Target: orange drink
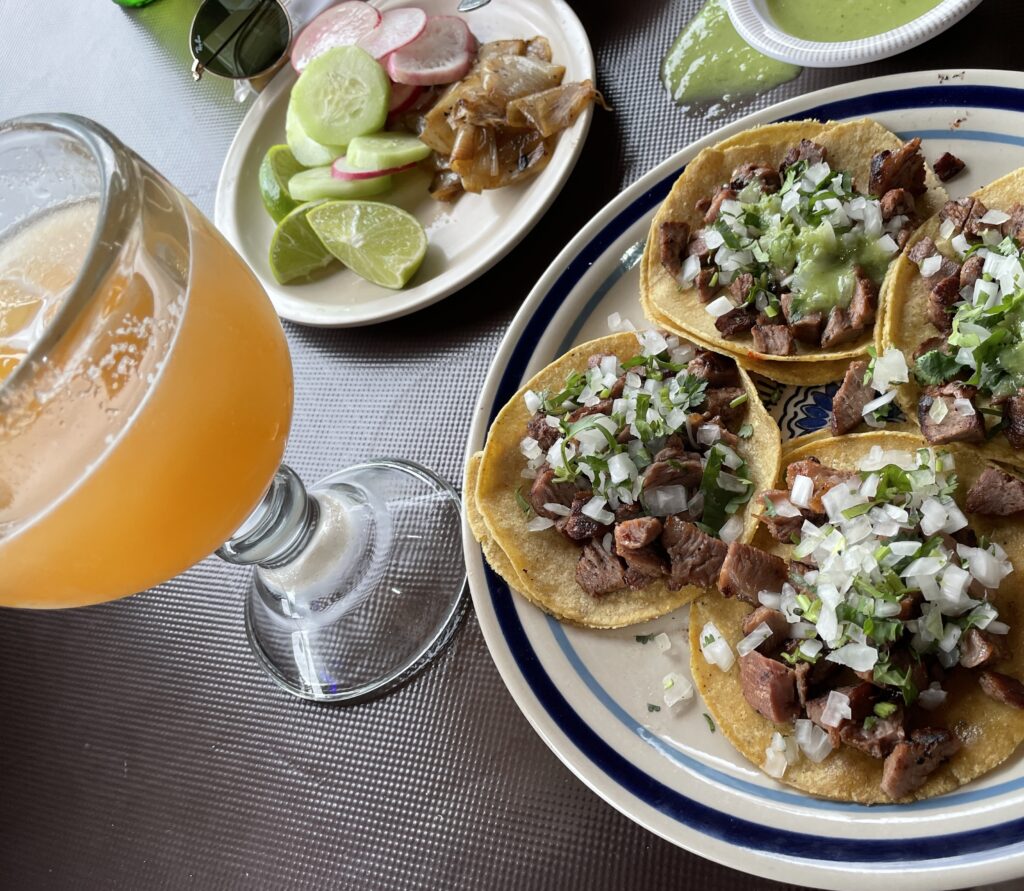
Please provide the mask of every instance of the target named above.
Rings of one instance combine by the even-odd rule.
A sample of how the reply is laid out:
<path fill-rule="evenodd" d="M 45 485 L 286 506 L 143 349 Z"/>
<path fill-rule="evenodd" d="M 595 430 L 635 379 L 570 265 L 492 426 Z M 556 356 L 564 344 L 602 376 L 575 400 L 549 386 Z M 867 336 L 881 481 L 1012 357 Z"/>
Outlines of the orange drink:
<path fill-rule="evenodd" d="M 135 180 L 133 191 L 75 195 L 0 229 L 0 606 L 68 607 L 108 600 L 140 591 L 179 573 L 223 543 L 259 503 L 281 461 L 292 412 L 292 374 L 286 341 L 274 310 L 253 274 L 185 198 L 128 153 L 118 161 Z M 128 203 L 130 212 L 117 215 L 118 201 Z"/>

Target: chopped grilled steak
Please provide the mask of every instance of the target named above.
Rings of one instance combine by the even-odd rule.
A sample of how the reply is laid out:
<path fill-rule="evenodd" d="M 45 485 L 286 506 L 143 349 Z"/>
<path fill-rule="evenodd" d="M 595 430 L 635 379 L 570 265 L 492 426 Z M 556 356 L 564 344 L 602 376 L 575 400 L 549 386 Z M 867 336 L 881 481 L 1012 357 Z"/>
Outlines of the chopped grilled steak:
<path fill-rule="evenodd" d="M 914 217 L 907 217 L 907 222 L 904 223 L 894 236 L 898 248 L 901 252 L 906 246 L 915 231 L 915 224 L 911 221 Z"/>
<path fill-rule="evenodd" d="M 769 490 L 762 493 L 761 498 L 766 509 L 758 516 L 759 521 L 765 525 L 772 537 L 781 542 L 792 543 L 794 535 L 798 535 L 802 526 L 804 519 L 802 515 L 791 517 L 778 515 L 776 505 L 781 502 L 788 502 L 789 492 L 784 490 Z"/>
<path fill-rule="evenodd" d="M 703 473 L 700 455 L 677 450 L 673 454 L 655 461 L 644 471 L 642 486 L 645 491 L 657 487 L 669 485 L 679 485 L 692 489 L 700 484 Z M 663 450 L 659 455 L 669 450 Z"/>
<path fill-rule="evenodd" d="M 614 510 L 615 519 L 616 523 L 622 523 L 640 517 L 642 513 L 642 508 L 638 503 L 632 504 L 622 504 Z"/>
<path fill-rule="evenodd" d="M 1024 511 L 1024 480 L 1001 469 L 987 466 L 967 493 L 966 502 L 966 511 L 992 516 L 1010 516 Z"/>
<path fill-rule="evenodd" d="M 781 186 L 781 179 L 777 171 L 763 163 L 747 162 L 738 167 L 733 171 L 730 185 L 733 189 L 740 190 L 755 180 L 759 180 L 762 193 L 773 193 L 778 191 Z"/>
<path fill-rule="evenodd" d="M 696 212 L 702 215 L 706 213 L 711 203 L 711 198 L 706 196 L 699 199 L 695 202 L 694 208 Z"/>
<path fill-rule="evenodd" d="M 801 160 L 807 160 L 811 165 L 826 159 L 826 149 L 820 145 L 808 139 L 802 139 L 798 145 L 790 148 L 780 165 L 779 172 L 784 176 L 789 167 L 797 163 Z"/>
<path fill-rule="evenodd" d="M 840 666 L 824 659 L 819 659 L 813 664 L 801 661 L 795 667 L 798 700 L 803 708 L 814 698 L 811 694 L 817 691 L 840 671 Z M 793 640 L 787 646 L 792 652 L 799 648 L 800 641 Z"/>
<path fill-rule="evenodd" d="M 918 240 L 915 244 L 907 253 L 907 259 L 919 266 L 923 260 L 938 253 L 932 240 L 929 236 L 925 236 Z"/>
<path fill-rule="evenodd" d="M 741 273 L 735 277 L 728 287 L 728 292 L 737 305 L 742 304 L 747 298 L 754 284 L 754 279 L 752 273 Z"/>
<path fill-rule="evenodd" d="M 712 425 L 718 428 L 719 441 L 734 449 L 739 445 L 739 438 L 735 433 L 728 429 L 720 416 L 714 416 L 708 417 L 698 414 L 695 415 L 691 414 L 691 425 L 696 424 L 697 426 Z M 735 413 L 739 412 L 744 406 L 740 406 L 732 410 Z M 737 426 L 734 420 L 733 426 Z"/>
<path fill-rule="evenodd" d="M 920 138 L 915 137 L 895 151 L 885 150 L 873 155 L 870 165 L 869 192 L 873 195 L 883 196 L 892 189 L 901 188 L 916 196 L 924 194 L 927 190 L 925 182 L 925 162 L 920 150 Z"/>
<path fill-rule="evenodd" d="M 807 476 L 812 480 L 813 486 L 812 496 L 809 500 L 809 510 L 816 514 L 825 514 L 825 510 L 821 500 L 826 493 L 838 484 L 859 478 L 859 474 L 855 471 L 826 467 L 812 457 L 789 463 L 786 472 L 786 482 L 791 490 L 797 476 Z"/>
<path fill-rule="evenodd" d="M 704 238 L 704 230 L 699 230 L 690 239 L 686 247 L 685 256 L 690 256 L 697 255 L 702 264 L 711 256 L 711 249 L 708 247 Z"/>
<path fill-rule="evenodd" d="M 939 212 L 940 221 L 951 220 L 955 223 L 954 234 L 963 231 L 971 220 L 976 220 L 988 212 L 983 202 L 972 197 L 968 196 L 957 200 L 947 202 Z"/>
<path fill-rule="evenodd" d="M 666 221 L 660 224 L 658 236 L 659 240 L 659 254 L 661 263 L 666 270 L 674 277 L 678 276 L 682 269 L 683 256 L 689 242 L 690 228 L 687 223 L 680 221 Z"/>
<path fill-rule="evenodd" d="M 598 597 L 626 587 L 623 561 L 592 541 L 585 544 L 577 564 L 575 575 L 577 583 L 591 596 Z"/>
<path fill-rule="evenodd" d="M 863 408 L 876 396 L 870 385 L 864 383 L 868 365 L 867 361 L 855 361 L 848 367 L 842 383 L 833 399 L 832 414 L 829 422 L 832 433 L 837 436 L 850 432 L 860 425 L 863 419 Z"/>
<path fill-rule="evenodd" d="M 668 575 L 669 567 L 667 559 L 660 551 L 653 547 L 644 547 L 635 549 L 623 549 L 618 555 L 624 560 L 629 570 L 650 579 Z"/>
<path fill-rule="evenodd" d="M 985 429 L 982 415 L 977 411 L 972 415 L 966 415 L 954 410 L 954 402 L 956 398 L 965 398 L 970 400 L 972 405 L 976 389 L 958 381 L 953 381 L 940 385 L 927 386 L 919 400 L 918 409 L 918 419 L 922 435 L 932 444 L 941 445 L 956 441 L 981 442 L 985 441 Z M 947 412 L 940 422 L 931 418 L 930 411 L 934 402 L 940 399 L 946 403 Z"/>
<path fill-rule="evenodd" d="M 993 699 L 1011 707 L 1024 710 L 1024 684 L 1012 677 L 1002 673 L 990 670 L 982 670 L 978 676 L 979 684 L 984 693 Z"/>
<path fill-rule="evenodd" d="M 646 547 L 659 539 L 663 526 L 661 520 L 655 517 L 640 517 L 617 523 L 615 530 L 615 544 L 617 553 L 622 554 L 626 550 L 633 550 Z"/>
<path fill-rule="evenodd" d="M 829 348 L 857 340 L 863 333 L 863 329 L 855 326 L 847 311 L 843 307 L 835 306 L 829 312 L 827 323 L 821 338 L 821 347 Z"/>
<path fill-rule="evenodd" d="M 946 337 L 941 335 L 935 337 L 929 338 L 922 342 L 915 350 L 913 354 L 913 359 L 916 363 L 917 359 L 929 352 L 937 350 L 945 354 L 950 354 L 951 348 Z"/>
<path fill-rule="evenodd" d="M 543 506 L 547 503 L 556 503 L 570 508 L 579 491 L 573 483 L 556 481 L 554 471 L 543 465 L 531 487 L 528 499 L 537 515 L 556 520 L 562 516 L 551 512 Z"/>
<path fill-rule="evenodd" d="M 897 617 L 900 621 L 907 621 L 920 615 L 920 605 L 923 599 L 923 593 L 919 591 L 914 591 L 900 598 L 899 603 L 900 611 Z"/>
<path fill-rule="evenodd" d="M 610 531 L 610 527 L 601 523 L 582 513 L 582 509 L 592 497 L 590 490 L 576 495 L 572 502 L 570 515 L 565 518 L 565 523 L 561 525 L 560 530 L 569 538 L 575 541 L 586 541 L 596 536 L 600 537 Z"/>
<path fill-rule="evenodd" d="M 985 630 L 972 627 L 963 634 L 959 642 L 960 650 L 960 664 L 966 668 L 974 668 L 983 667 L 1002 660 L 1006 658 L 1008 654 L 1004 636 L 995 635 Z"/>
<path fill-rule="evenodd" d="M 742 630 L 745 636 L 750 634 L 762 623 L 766 624 L 772 632 L 771 636 L 764 641 L 756 649 L 763 654 L 770 655 L 775 653 L 787 641 L 789 632 L 789 622 L 781 611 L 761 605 L 756 608 L 743 619 Z"/>
<path fill-rule="evenodd" d="M 729 339 L 751 331 L 757 321 L 757 313 L 747 306 L 736 307 L 715 319 L 714 325 L 724 338 Z"/>
<path fill-rule="evenodd" d="M 959 288 L 962 289 L 969 286 L 973 287 L 976 281 L 981 277 L 984 264 L 984 259 L 981 255 L 974 254 L 965 261 L 959 272 Z"/>
<path fill-rule="evenodd" d="M 560 436 L 560 432 L 558 428 L 548 425 L 545 414 L 539 412 L 531 418 L 527 425 L 527 435 L 536 440 L 540 447 L 545 451 L 549 450 L 554 444 Z"/>
<path fill-rule="evenodd" d="M 796 350 L 794 338 L 788 326 L 781 324 L 758 325 L 751 329 L 755 350 L 764 354 L 786 356 L 795 354 Z"/>
<path fill-rule="evenodd" d="M 884 762 L 881 789 L 894 800 L 902 798 L 919 789 L 927 780 L 930 775 L 961 748 L 961 742 L 947 730 L 939 728 L 925 728 L 912 731 L 909 738 L 897 742 Z"/>
<path fill-rule="evenodd" d="M 775 315 L 770 315 L 765 311 L 759 311 L 757 319 L 757 325 L 764 326 L 785 326 L 787 323 L 782 313 L 776 312 Z"/>
<path fill-rule="evenodd" d="M 762 591 L 779 592 L 788 578 L 788 566 L 782 558 L 734 540 L 729 545 L 718 579 L 718 588 L 725 597 L 736 597 L 754 605 L 758 604 L 757 594 Z"/>
<path fill-rule="evenodd" d="M 566 419 L 569 423 L 573 423 L 585 417 L 596 414 L 610 415 L 613 405 L 613 398 L 606 398 L 592 405 L 583 405 L 567 415 Z"/>
<path fill-rule="evenodd" d="M 864 274 L 860 267 L 855 267 L 856 282 L 852 299 L 847 312 L 851 323 L 856 328 L 866 328 L 874 323 L 878 302 L 878 288 L 872 280 Z"/>
<path fill-rule="evenodd" d="M 908 216 L 913 215 L 915 211 L 914 196 L 904 188 L 898 188 L 887 191 L 880 199 L 880 208 L 883 221 L 887 222 L 895 216 L 901 215 Z"/>
<path fill-rule="evenodd" d="M 702 269 L 698 274 L 695 280 L 695 286 L 697 290 L 699 298 L 706 303 L 711 301 L 717 292 L 718 288 L 716 285 L 712 285 L 712 280 L 716 277 L 716 272 L 711 269 Z"/>
<path fill-rule="evenodd" d="M 819 345 L 825 322 L 824 314 L 816 312 L 807 314 L 798 319 L 793 319 L 794 313 L 792 306 L 793 298 L 792 293 L 784 293 L 780 299 L 782 313 L 795 339 L 803 343 Z"/>
<path fill-rule="evenodd" d="M 712 197 L 710 205 L 705 215 L 704 220 L 706 224 L 711 224 L 718 218 L 722 203 L 727 200 L 735 200 L 736 196 L 736 192 L 731 188 L 725 186 L 720 188 L 716 194 Z"/>
<path fill-rule="evenodd" d="M 958 174 L 964 169 L 966 165 L 964 161 L 949 152 L 945 152 L 933 163 L 933 168 L 940 181 L 945 182 L 949 180 Z"/>
<path fill-rule="evenodd" d="M 1024 243 L 1024 205 L 1016 203 L 1007 211 L 1010 215 L 1010 219 L 1004 222 L 1000 227 L 1002 235 L 1011 237 L 1020 244 Z"/>
<path fill-rule="evenodd" d="M 930 322 L 940 331 L 947 334 L 952 330 L 952 319 L 955 304 L 960 301 L 959 269 L 956 272 L 941 280 L 934 286 L 929 294 L 928 301 L 927 314 Z"/>
<path fill-rule="evenodd" d="M 734 360 L 720 354 L 705 350 L 698 350 L 687 366 L 687 373 L 703 379 L 707 381 L 708 387 L 713 388 L 740 385 L 740 378 L 737 366 Z"/>
<path fill-rule="evenodd" d="M 686 585 L 693 585 L 704 588 L 714 588 L 727 552 L 726 544 L 704 533 L 693 524 L 676 516 L 665 518 L 661 541 L 670 559 L 670 572 L 668 586 L 671 590 L 677 590 Z"/>
<path fill-rule="evenodd" d="M 834 747 L 838 747 L 841 741 L 840 733 L 842 729 L 852 723 L 860 723 L 871 711 L 874 702 L 877 697 L 877 691 L 869 682 L 836 688 L 836 692 L 848 696 L 851 713 L 851 719 L 843 719 L 835 726 L 825 724 L 822 718 L 829 696 L 829 691 L 823 691 L 821 696 L 806 701 L 805 710 L 808 718 L 828 733 Z"/>
<path fill-rule="evenodd" d="M 850 722 L 840 730 L 840 738 L 843 743 L 864 752 L 873 758 L 882 759 L 889 755 L 898 742 L 905 740 L 904 720 L 905 716 L 902 707 L 897 707 L 892 714 L 884 718 L 870 716 L 866 727 L 864 722 Z"/>
<path fill-rule="evenodd" d="M 1024 449 L 1024 388 L 1018 390 L 1017 394 L 1006 399 L 1003 405 L 1002 431 L 1011 446 L 1015 449 Z"/>
<path fill-rule="evenodd" d="M 734 405 L 732 404 L 746 394 L 742 387 L 723 386 L 706 390 L 706 398 L 699 408 L 704 419 L 718 418 L 728 429 L 733 430 L 741 422 L 747 411 L 748 407 L 746 400 Z"/>
<path fill-rule="evenodd" d="M 782 723 L 792 720 L 800 714 L 800 708 L 796 694 L 795 671 L 782 663 L 763 655 L 755 650 L 739 658 L 740 676 L 743 695 L 750 706 L 765 718 L 775 723 Z"/>

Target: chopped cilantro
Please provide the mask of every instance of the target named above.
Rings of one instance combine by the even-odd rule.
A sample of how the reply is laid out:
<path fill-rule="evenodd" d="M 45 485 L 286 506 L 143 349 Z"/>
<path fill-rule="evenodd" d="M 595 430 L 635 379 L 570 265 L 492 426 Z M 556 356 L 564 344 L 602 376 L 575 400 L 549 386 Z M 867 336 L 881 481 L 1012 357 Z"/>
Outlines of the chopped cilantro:
<path fill-rule="evenodd" d="M 880 718 L 886 718 L 892 715 L 896 711 L 898 707 L 895 703 L 889 702 L 878 702 L 873 709 L 874 713 Z"/>
<path fill-rule="evenodd" d="M 651 641 L 656 636 L 653 634 L 642 634 L 638 635 L 635 635 L 635 639 L 637 642 L 645 645 Z"/>
<path fill-rule="evenodd" d="M 748 398 L 748 394 L 744 393 L 729 402 L 729 408 L 735 408 L 747 402 Z"/>
<path fill-rule="evenodd" d="M 932 350 L 917 358 L 914 367 L 914 373 L 920 383 L 924 385 L 935 385 L 943 383 L 957 376 L 961 368 L 954 357 L 937 350 Z"/>
<path fill-rule="evenodd" d="M 709 714 L 703 712 L 703 716 L 708 725 L 710 733 L 714 733 L 716 729 L 715 724 L 713 720 Z"/>
<path fill-rule="evenodd" d="M 651 703 L 647 703 L 647 709 L 649 713 L 660 712 L 661 708 L 659 705 Z"/>
<path fill-rule="evenodd" d="M 745 423 L 739 428 L 738 435 L 741 439 L 749 439 L 753 434 L 753 427 L 750 423 Z"/>
<path fill-rule="evenodd" d="M 522 486 L 516 488 L 515 493 L 516 502 L 524 514 L 529 514 L 533 510 L 530 504 L 523 495 L 521 490 Z"/>

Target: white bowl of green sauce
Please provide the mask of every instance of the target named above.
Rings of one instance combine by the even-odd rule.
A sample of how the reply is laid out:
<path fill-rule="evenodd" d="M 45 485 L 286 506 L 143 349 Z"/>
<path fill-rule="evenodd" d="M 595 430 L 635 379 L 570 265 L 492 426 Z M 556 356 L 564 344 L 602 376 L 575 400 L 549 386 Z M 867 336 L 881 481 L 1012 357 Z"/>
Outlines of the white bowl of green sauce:
<path fill-rule="evenodd" d="M 897 54 L 931 39 L 967 15 L 982 0 L 728 0 L 729 16 L 740 35 L 754 48 L 775 59 L 807 67 L 839 67 L 865 63 Z"/>

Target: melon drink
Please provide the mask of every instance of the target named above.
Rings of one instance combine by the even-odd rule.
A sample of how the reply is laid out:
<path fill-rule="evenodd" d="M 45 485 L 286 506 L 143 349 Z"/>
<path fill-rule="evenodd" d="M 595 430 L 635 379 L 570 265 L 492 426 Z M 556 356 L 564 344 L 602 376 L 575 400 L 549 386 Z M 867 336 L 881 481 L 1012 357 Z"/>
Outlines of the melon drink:
<path fill-rule="evenodd" d="M 372 460 L 335 472 L 307 491 L 295 473 L 280 463 L 292 415 L 292 372 L 285 336 L 267 295 L 239 256 L 174 188 L 106 131 L 83 118 L 48 114 L 0 124 L 0 607 L 71 607 L 119 598 L 168 579 L 213 551 L 231 563 L 255 567 L 245 603 L 246 631 L 258 660 L 277 683 L 300 697 L 323 700 L 358 699 L 387 690 L 435 654 L 458 620 L 464 576 L 460 545 L 460 503 L 453 489 L 424 468 L 394 459 Z"/>
<path fill-rule="evenodd" d="M 165 181 L 129 153 L 113 159 L 122 182 L 108 182 L 72 137 L 40 131 L 3 132 L 0 127 L 0 165 L 21 171 L 25 187 L 0 208 L 0 606 L 73 607 L 125 596 L 174 576 L 221 545 L 259 503 L 278 467 L 289 427 L 292 407 L 292 370 L 282 328 L 256 278 L 207 221 Z M 52 177 L 56 165 L 63 166 L 63 177 Z"/>

